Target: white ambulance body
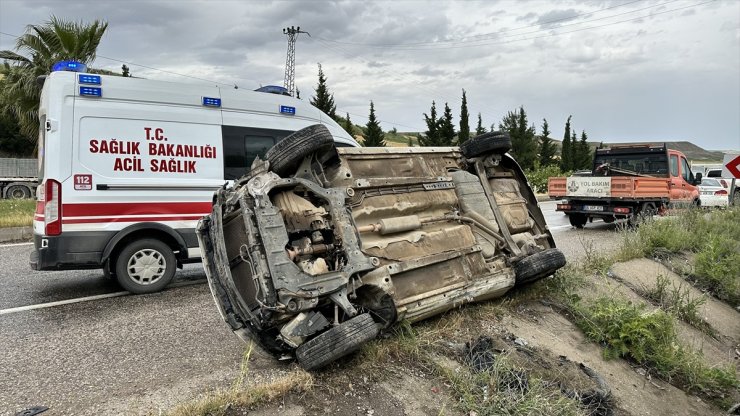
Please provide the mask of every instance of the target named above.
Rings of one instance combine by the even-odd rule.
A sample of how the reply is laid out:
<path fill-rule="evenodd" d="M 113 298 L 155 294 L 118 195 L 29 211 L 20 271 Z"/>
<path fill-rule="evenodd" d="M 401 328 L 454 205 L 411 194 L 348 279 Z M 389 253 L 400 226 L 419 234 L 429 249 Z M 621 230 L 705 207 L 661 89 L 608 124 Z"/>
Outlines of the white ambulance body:
<path fill-rule="evenodd" d="M 51 73 L 44 82 L 40 106 L 38 202 L 34 219 L 35 249 L 31 256 L 31 268 L 41 270 L 101 268 L 114 275 L 125 289 L 139 293 L 161 290 L 171 279 L 176 267 L 188 262 L 201 260 L 194 229 L 198 219 L 210 212 L 213 191 L 227 181 L 239 178 L 246 172 L 255 156 L 262 155 L 275 143 L 296 130 L 318 123 L 326 125 L 334 136 L 338 146 L 357 146 L 356 142 L 327 115 L 305 102 L 285 95 L 234 89 L 62 71 Z"/>

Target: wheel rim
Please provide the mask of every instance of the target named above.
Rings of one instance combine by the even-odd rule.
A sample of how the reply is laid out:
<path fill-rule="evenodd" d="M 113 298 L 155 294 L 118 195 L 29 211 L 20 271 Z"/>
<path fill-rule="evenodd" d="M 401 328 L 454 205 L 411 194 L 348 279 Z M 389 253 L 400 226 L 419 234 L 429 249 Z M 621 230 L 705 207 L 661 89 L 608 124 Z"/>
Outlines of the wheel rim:
<path fill-rule="evenodd" d="M 164 256 L 158 251 L 151 249 L 143 249 L 134 253 L 129 259 L 127 267 L 128 274 L 131 280 L 140 285 L 150 285 L 155 283 L 161 279 L 165 273 L 167 264 Z"/>
<path fill-rule="evenodd" d="M 11 190 L 10 195 L 12 199 L 22 199 L 25 197 L 25 193 L 24 190 L 17 188 L 15 188 Z"/>

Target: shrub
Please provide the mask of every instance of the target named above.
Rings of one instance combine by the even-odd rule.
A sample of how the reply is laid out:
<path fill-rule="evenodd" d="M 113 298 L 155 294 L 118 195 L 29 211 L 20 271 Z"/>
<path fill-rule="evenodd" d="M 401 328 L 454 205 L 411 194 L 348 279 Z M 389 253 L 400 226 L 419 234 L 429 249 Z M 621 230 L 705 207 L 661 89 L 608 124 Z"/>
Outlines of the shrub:
<path fill-rule="evenodd" d="M 568 176 L 571 172 L 562 172 L 559 166 L 550 165 L 552 166 L 536 167 L 534 169 L 525 171 L 525 175 L 535 193 L 543 193 L 547 192 L 548 177 Z"/>

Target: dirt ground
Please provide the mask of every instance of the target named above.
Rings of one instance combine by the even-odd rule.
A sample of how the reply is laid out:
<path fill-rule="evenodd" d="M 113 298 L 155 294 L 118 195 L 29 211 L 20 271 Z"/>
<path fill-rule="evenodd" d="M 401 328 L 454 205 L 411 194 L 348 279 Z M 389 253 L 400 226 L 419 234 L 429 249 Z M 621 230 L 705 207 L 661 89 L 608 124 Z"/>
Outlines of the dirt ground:
<path fill-rule="evenodd" d="M 516 293 L 487 305 L 472 306 L 423 323 L 439 330 L 440 337 L 429 345 L 434 362 L 412 362 L 390 359 L 380 366 L 365 362 L 370 358 L 361 354 L 345 359 L 314 375 L 314 387 L 307 392 L 286 394 L 279 401 L 257 407 L 228 409 L 227 415 L 278 415 L 454 415 L 479 416 L 475 411 L 462 412 L 459 397 L 446 379 L 440 376 L 440 367 L 454 374 L 471 365 L 470 354 L 472 344 L 486 336 L 487 348 L 495 354 L 506 354 L 507 359 L 530 376 L 542 379 L 566 395 L 572 392 L 600 391 L 604 386 L 610 393 L 609 410 L 600 413 L 584 407 L 583 414 L 636 415 L 722 415 L 724 411 L 706 400 L 688 393 L 658 378 L 645 369 L 624 359 L 604 359 L 602 347 L 588 340 L 562 309 L 541 299 L 521 297 Z M 671 284 L 688 288 L 691 297 L 706 297 L 699 314 L 711 330 L 701 331 L 686 323 L 678 322 L 679 339 L 702 353 L 709 364 L 740 366 L 740 314 L 737 310 L 690 287 L 684 279 L 661 264 L 646 258 L 613 265 L 606 276 L 592 276 L 580 296 L 622 296 L 636 303 L 645 303 L 648 308 L 658 308 L 644 297 L 655 285 L 658 276 L 666 276 Z M 583 365 L 601 377 L 601 382 L 587 373 Z M 263 362 L 267 357 L 256 354 L 256 361 Z M 379 346 L 391 340 L 379 340 Z M 287 364 L 284 371 L 296 364 Z"/>

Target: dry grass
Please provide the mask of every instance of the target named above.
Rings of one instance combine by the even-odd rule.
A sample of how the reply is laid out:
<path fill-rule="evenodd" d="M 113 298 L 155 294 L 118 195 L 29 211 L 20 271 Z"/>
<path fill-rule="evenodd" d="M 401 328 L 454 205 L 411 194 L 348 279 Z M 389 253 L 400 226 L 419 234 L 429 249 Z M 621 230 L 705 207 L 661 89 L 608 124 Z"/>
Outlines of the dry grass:
<path fill-rule="evenodd" d="M 36 202 L 35 200 L 0 200 L 0 228 L 27 226 L 31 226 L 32 225 Z"/>
<path fill-rule="evenodd" d="M 296 369 L 283 376 L 268 382 L 254 385 L 244 385 L 248 374 L 248 364 L 254 346 L 250 344 L 243 357 L 240 376 L 228 390 L 217 390 L 207 394 L 203 397 L 178 406 L 167 413 L 170 416 L 213 416 L 224 415 L 230 409 L 235 407 L 248 408 L 261 404 L 268 403 L 291 392 L 305 392 L 313 388 L 314 380 L 312 375 L 301 369 Z"/>

